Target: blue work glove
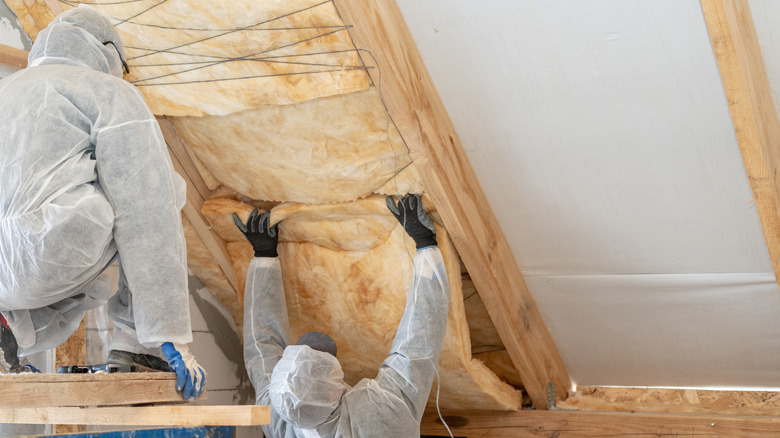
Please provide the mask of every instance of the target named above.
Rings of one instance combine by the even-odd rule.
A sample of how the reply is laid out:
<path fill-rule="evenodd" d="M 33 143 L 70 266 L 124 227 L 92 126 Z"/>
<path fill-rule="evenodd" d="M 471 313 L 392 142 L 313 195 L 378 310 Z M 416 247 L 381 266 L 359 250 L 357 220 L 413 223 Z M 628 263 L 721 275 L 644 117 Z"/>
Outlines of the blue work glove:
<path fill-rule="evenodd" d="M 388 196 L 386 198 L 387 205 L 391 212 L 401 224 L 409 236 L 415 241 L 417 249 L 437 245 L 435 234 L 435 230 L 433 222 L 423 209 L 421 199 L 419 194 L 408 195 L 400 199 L 397 206 L 392 197 Z"/>
<path fill-rule="evenodd" d="M 22 366 L 26 369 L 22 372 L 33 373 L 42 373 L 42 371 L 34 366 L 30 364 L 29 364 Z"/>
<path fill-rule="evenodd" d="M 277 257 L 278 232 L 277 225 L 270 227 L 270 211 L 266 211 L 259 215 L 256 207 L 251 213 L 247 221 L 246 225 L 242 223 L 237 214 L 233 213 L 234 222 L 239 229 L 253 246 L 255 257 Z"/>
<path fill-rule="evenodd" d="M 165 342 L 161 347 L 167 361 L 171 370 L 175 372 L 177 376 L 176 385 L 176 390 L 182 393 L 182 397 L 189 401 L 194 401 L 195 398 L 202 393 L 205 386 L 205 371 L 199 366 L 190 352 L 186 344 L 176 344 L 169 342 Z"/>

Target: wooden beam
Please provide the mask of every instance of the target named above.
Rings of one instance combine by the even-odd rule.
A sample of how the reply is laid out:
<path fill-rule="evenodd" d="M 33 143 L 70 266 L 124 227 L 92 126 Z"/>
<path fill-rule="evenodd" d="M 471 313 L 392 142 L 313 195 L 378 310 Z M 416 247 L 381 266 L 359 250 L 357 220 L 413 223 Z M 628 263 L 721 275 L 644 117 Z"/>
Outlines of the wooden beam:
<path fill-rule="evenodd" d="M 209 199 L 212 192 L 202 177 L 196 165 L 192 160 L 188 149 L 179 135 L 170 117 L 166 116 L 156 116 L 159 125 L 173 157 L 178 161 L 186 175 L 185 178 L 191 181 L 195 189 L 203 200 Z"/>
<path fill-rule="evenodd" d="M 0 411 L 10 408 L 33 407 L 86 406 L 111 406 L 150 403 L 160 403 L 183 402 L 181 394 L 175 390 L 176 373 L 122 373 L 100 374 L 31 374 L 0 375 Z M 206 398 L 206 391 L 197 398 L 201 400 Z M 88 424 L 70 422 L 66 424 Z"/>
<path fill-rule="evenodd" d="M 780 427 L 780 417 L 744 417 L 709 415 L 688 415 L 586 412 L 551 410 L 525 410 L 517 412 L 442 411 L 443 416 L 455 437 L 482 438 L 552 437 L 559 438 L 648 437 L 706 437 L 711 438 L 776 436 Z M 425 412 L 421 425 L 421 435 L 446 437 L 450 436 L 438 417 L 436 410 Z"/>
<path fill-rule="evenodd" d="M 777 115 L 749 5 L 748 0 L 701 0 L 702 9 L 726 94 L 737 138 L 763 230 L 776 278 L 780 280 L 780 215 L 778 200 L 780 196 L 780 125 Z"/>
<path fill-rule="evenodd" d="M 183 213 L 192 224 L 195 230 L 237 293 L 238 293 L 238 282 L 230 260 L 225 241 L 215 233 L 201 213 L 202 206 L 211 193 L 188 154 L 182 141 L 178 135 L 172 122 L 166 117 L 158 117 L 157 119 L 166 141 L 174 168 L 182 177 L 187 185 L 187 202 L 183 209 Z"/>
<path fill-rule="evenodd" d="M 14 48 L 6 45 L 0 44 L 0 64 L 17 69 L 22 69 L 27 67 L 28 52 L 24 50 Z"/>
<path fill-rule="evenodd" d="M 546 408 L 547 382 L 554 383 L 557 397 L 564 398 L 572 385 L 563 363 L 524 280 L 508 244 L 491 209 L 445 108 L 397 5 L 394 0 L 333 0 L 357 48 L 369 52 L 371 56 L 362 55 L 374 83 L 380 91 L 393 121 L 410 149 L 417 170 L 475 284 L 529 395 L 538 409 Z"/>
<path fill-rule="evenodd" d="M 557 404 L 559 408 L 573 410 L 657 413 L 671 413 L 680 414 L 684 413 L 747 416 L 780 416 L 780 392 L 754 391 L 733 391 L 686 389 L 640 388 L 597 387 L 578 387 L 576 392 L 564 401 Z"/>
<path fill-rule="evenodd" d="M 169 406 L 161 405 L 159 406 L 124 407 L 100 407 L 96 408 L 68 407 L 12 408 L 0 409 L 0 423 L 51 424 L 55 423 L 70 424 L 141 426 L 254 426 L 270 424 L 270 406 L 238 405 L 216 406 Z"/>

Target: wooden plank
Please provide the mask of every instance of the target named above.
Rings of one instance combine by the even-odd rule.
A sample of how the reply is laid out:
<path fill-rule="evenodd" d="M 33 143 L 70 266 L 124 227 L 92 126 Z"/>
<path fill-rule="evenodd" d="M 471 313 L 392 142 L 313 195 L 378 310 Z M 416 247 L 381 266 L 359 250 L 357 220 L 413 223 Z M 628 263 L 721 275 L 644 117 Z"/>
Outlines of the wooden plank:
<path fill-rule="evenodd" d="M 0 64 L 11 67 L 15 69 L 21 69 L 26 68 L 27 64 L 28 55 L 27 51 L 1 44 L 0 45 Z"/>
<path fill-rule="evenodd" d="M 86 320 L 82 319 L 81 323 L 75 332 L 62 344 L 55 349 L 55 371 L 61 366 L 80 365 L 86 364 Z M 61 434 L 86 432 L 86 425 L 64 424 L 57 424 L 54 428 L 54 433 Z"/>
<path fill-rule="evenodd" d="M 759 437 L 776 436 L 780 430 L 780 417 L 743 417 L 708 415 L 690 415 L 584 412 L 552 410 L 525 410 L 517 412 L 442 411 L 443 416 L 455 437 L 485 438 L 552 437 L 558 438 L 649 437 Z M 441 423 L 435 410 L 425 412 L 421 425 L 421 435 L 449 437 L 449 433 Z"/>
<path fill-rule="evenodd" d="M 160 406 L 122 407 L 101 407 L 95 408 L 73 407 L 9 408 L 0 410 L 0 423 L 50 424 L 55 423 L 72 424 L 139 426 L 252 426 L 270 424 L 270 406 L 235 405 L 221 406 L 193 406 L 189 405 L 173 406 L 159 405 Z"/>
<path fill-rule="evenodd" d="M 756 391 L 737 391 L 649 388 L 589 387 L 578 387 L 576 392 L 564 401 L 557 404 L 559 408 L 566 409 L 625 412 L 666 413 L 683 414 L 681 413 L 750 416 L 780 416 L 780 392 Z"/>
<path fill-rule="evenodd" d="M 744 0 L 701 0 L 702 9 L 728 101 L 733 123 L 769 252 L 776 279 L 780 280 L 780 213 L 778 200 L 780 187 L 780 123 L 777 115 L 748 1 Z"/>
<path fill-rule="evenodd" d="M 361 55 L 366 65 L 379 67 L 368 69 L 372 79 L 379 90 L 394 122 L 409 148 L 417 169 L 478 290 L 519 375 L 536 408 L 545 409 L 548 382 L 554 383 L 557 397 L 564 398 L 572 384 L 557 350 L 528 289 L 508 244 L 489 205 L 451 121 L 397 6 L 393 0 L 333 0 L 348 29 L 357 48 L 370 52 L 372 56 Z"/>
<path fill-rule="evenodd" d="M 157 118 L 164 135 L 175 171 L 180 174 L 187 184 L 187 202 L 183 209 L 183 214 L 188 218 L 201 239 L 231 284 L 234 290 L 238 292 L 238 282 L 230 260 L 225 241 L 215 233 L 201 213 L 201 209 L 210 192 L 199 173 L 187 154 L 170 120 L 163 118 Z"/>
<path fill-rule="evenodd" d="M 176 373 L 126 373 L 104 374 L 48 374 L 37 374 L 0 375 L 0 412 L 6 408 L 72 406 L 111 406 L 150 403 L 160 403 L 183 402 L 181 394 L 175 390 Z M 197 400 L 206 399 L 206 390 Z M 89 424 L 68 422 L 63 424 Z"/>

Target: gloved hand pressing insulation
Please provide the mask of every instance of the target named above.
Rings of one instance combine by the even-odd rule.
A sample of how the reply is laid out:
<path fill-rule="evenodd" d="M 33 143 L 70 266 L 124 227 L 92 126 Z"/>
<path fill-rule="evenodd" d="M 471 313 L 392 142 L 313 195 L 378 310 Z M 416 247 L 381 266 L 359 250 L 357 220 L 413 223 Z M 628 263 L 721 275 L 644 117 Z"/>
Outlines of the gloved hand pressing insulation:
<path fill-rule="evenodd" d="M 176 390 L 182 393 L 182 397 L 189 401 L 194 401 L 196 397 L 202 393 L 205 386 L 205 373 L 202 367 L 199 366 L 190 352 L 186 344 L 176 344 L 169 342 L 165 342 L 161 347 L 167 361 L 172 371 L 176 372 L 177 377 L 176 384 Z"/>
<path fill-rule="evenodd" d="M 233 213 L 234 222 L 247 239 L 253 246 L 255 257 L 277 257 L 278 231 L 278 225 L 270 226 L 270 210 L 258 215 L 258 209 L 254 209 L 250 214 L 246 224 L 243 224 L 237 214 Z"/>
<path fill-rule="evenodd" d="M 435 230 L 433 222 L 423 209 L 421 199 L 419 193 L 402 197 L 396 205 L 391 195 L 386 197 L 386 203 L 391 212 L 401 224 L 409 236 L 415 241 L 417 249 L 437 245 L 435 234 Z"/>

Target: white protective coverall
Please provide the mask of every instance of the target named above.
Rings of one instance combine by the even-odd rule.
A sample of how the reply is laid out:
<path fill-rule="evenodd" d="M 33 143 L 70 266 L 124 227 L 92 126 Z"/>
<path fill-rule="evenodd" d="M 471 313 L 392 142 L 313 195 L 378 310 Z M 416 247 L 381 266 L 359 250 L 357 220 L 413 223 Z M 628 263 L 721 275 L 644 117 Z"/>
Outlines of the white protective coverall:
<path fill-rule="evenodd" d="M 279 259 L 274 257 L 255 258 L 251 261 L 247 276 L 244 317 L 244 350 L 246 367 L 256 391 L 256 405 L 272 405 L 271 424 L 262 428 L 268 438 L 315 437 L 419 437 L 419 425 L 432 385 L 445 332 L 449 303 L 449 287 L 441 253 L 437 247 L 432 246 L 417 250 L 414 259 L 414 277 L 408 293 L 405 311 L 399 324 L 389 357 L 383 362 L 375 379 L 364 379 L 352 388 L 344 382 L 342 369 L 335 357 L 304 345 L 288 345 L 289 327 Z"/>
<path fill-rule="evenodd" d="M 187 290 L 186 250 L 180 214 L 185 201 L 185 183 L 173 170 L 161 130 L 140 93 L 122 78 L 123 48 L 117 32 L 106 17 L 89 7 L 82 6 L 60 14 L 39 35 L 31 50 L 28 68 L 0 80 L 0 225 L 0 309 L 18 340 L 20 357 L 61 344 L 76 330 L 86 310 L 106 302 L 111 291 L 103 271 L 118 255 L 120 267 L 120 288 L 109 304 L 109 314 L 117 327 L 136 332 L 141 345 L 153 348 L 164 342 L 187 344 L 192 341 Z"/>

